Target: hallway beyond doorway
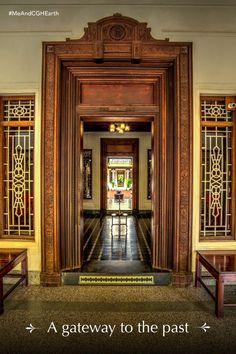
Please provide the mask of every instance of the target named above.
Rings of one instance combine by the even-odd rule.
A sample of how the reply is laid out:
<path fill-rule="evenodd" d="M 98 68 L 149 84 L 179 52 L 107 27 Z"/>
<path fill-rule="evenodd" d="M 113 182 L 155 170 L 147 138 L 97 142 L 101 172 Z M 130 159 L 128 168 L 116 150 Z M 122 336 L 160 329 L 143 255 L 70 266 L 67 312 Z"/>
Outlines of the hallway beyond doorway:
<path fill-rule="evenodd" d="M 151 239 L 150 217 L 147 214 L 135 216 L 131 215 L 128 216 L 127 225 L 127 235 L 125 232 L 125 227 L 121 226 L 121 235 L 119 236 L 117 226 L 111 233 L 111 216 L 99 217 L 97 216 L 85 218 L 84 235 L 84 265 L 82 270 L 92 272 L 109 271 L 119 270 L 120 267 L 121 272 L 138 272 L 151 271 L 150 261 L 151 255 L 150 243 Z"/>
<path fill-rule="evenodd" d="M 133 208 L 132 202 L 133 182 L 133 157 L 123 157 L 119 156 L 111 157 L 108 156 L 107 161 L 107 210 L 117 210 L 118 206 L 117 204 L 119 201 L 119 210 L 127 210 L 131 211 Z"/>
<path fill-rule="evenodd" d="M 132 191 L 128 190 L 123 190 L 121 191 L 122 195 L 122 200 L 120 200 L 120 209 L 121 210 L 129 211 L 132 210 Z M 119 200 L 118 201 L 115 197 L 115 195 L 117 192 L 109 190 L 108 189 L 107 196 L 107 210 L 116 210 L 119 208 L 118 204 Z"/>

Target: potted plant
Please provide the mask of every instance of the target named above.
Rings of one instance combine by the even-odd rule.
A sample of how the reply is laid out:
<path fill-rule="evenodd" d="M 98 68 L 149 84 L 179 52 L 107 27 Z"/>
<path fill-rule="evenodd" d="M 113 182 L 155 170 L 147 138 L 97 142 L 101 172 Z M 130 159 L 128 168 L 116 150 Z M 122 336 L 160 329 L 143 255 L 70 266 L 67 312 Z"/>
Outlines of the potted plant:
<path fill-rule="evenodd" d="M 131 188 L 132 182 L 131 178 L 128 178 L 126 182 L 126 188 L 129 189 Z"/>

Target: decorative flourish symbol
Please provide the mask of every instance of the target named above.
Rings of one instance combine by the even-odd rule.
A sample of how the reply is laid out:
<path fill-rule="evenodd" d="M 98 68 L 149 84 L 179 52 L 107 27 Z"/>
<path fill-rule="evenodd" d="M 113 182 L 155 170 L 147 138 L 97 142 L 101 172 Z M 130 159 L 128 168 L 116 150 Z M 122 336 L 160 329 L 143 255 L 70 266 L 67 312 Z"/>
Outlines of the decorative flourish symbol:
<path fill-rule="evenodd" d="M 201 326 L 196 328 L 200 328 L 201 329 L 205 331 L 203 332 L 207 332 L 207 328 L 208 329 L 212 328 L 205 323 Z"/>
<path fill-rule="evenodd" d="M 24 329 L 29 330 L 30 335 L 35 329 L 40 329 L 35 327 L 30 323 L 30 325 Z"/>

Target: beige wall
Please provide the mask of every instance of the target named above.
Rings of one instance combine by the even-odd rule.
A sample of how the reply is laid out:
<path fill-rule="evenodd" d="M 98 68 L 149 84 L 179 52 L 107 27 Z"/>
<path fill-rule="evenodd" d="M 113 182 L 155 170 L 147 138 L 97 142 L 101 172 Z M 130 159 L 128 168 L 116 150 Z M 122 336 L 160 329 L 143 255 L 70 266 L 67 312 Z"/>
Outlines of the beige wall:
<path fill-rule="evenodd" d="M 114 135 L 110 133 L 84 133 L 84 149 L 92 149 L 93 158 L 92 159 L 92 178 L 93 198 L 90 200 L 84 200 L 83 205 L 84 209 L 93 210 L 100 210 L 100 195 L 101 191 L 100 186 L 100 151 L 101 149 L 100 144 L 101 138 L 114 138 Z M 139 210 L 151 210 L 151 202 L 147 198 L 147 149 L 151 149 L 151 133 L 126 133 L 122 138 L 139 138 Z"/>
<path fill-rule="evenodd" d="M 31 5 L 19 5 L 23 1 L 15 0 L 7 0 L 8 5 L 0 5 L 0 78 L 0 94 L 32 93 L 36 95 L 36 145 L 35 164 L 36 188 L 35 192 L 36 234 L 35 242 L 27 243 L 0 241 L 0 247 L 27 247 L 29 251 L 29 268 L 34 271 L 39 271 L 41 266 L 40 233 L 40 125 L 42 41 L 57 40 L 63 40 L 67 37 L 80 38 L 87 23 L 118 12 L 149 24 L 153 37 L 163 39 L 168 37 L 173 41 L 189 41 L 193 43 L 193 105 L 194 109 L 193 124 L 194 135 L 193 168 L 193 240 L 192 244 L 193 250 L 211 248 L 236 249 L 236 242 L 198 242 L 199 228 L 199 144 L 200 140 L 199 129 L 199 100 L 200 94 L 236 94 L 236 72 L 235 68 L 236 48 L 236 23 L 235 19 L 236 7 L 235 0 L 205 0 L 200 2 L 196 0 L 170 0 L 161 1 L 135 0 L 135 5 L 122 5 L 114 0 L 103 0 L 103 5 L 95 5 L 97 0 L 70 0 L 70 6 L 66 6 L 67 0 L 50 0 L 50 5 L 43 5 L 49 0 L 24 0 L 24 4 L 28 3 Z M 8 16 L 9 10 L 55 10 L 59 12 L 59 16 L 53 17 Z"/>

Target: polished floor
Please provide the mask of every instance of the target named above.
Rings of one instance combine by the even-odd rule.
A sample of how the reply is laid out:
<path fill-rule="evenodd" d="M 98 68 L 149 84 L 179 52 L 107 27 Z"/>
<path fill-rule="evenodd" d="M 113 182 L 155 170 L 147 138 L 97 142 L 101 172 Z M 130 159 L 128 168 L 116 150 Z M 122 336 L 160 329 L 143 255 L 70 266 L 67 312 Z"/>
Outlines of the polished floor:
<path fill-rule="evenodd" d="M 151 272 L 152 270 L 150 262 L 151 252 L 150 246 L 151 236 L 150 218 L 145 215 L 140 215 L 136 216 L 130 215 L 127 216 L 127 226 L 123 225 L 119 227 L 119 218 L 115 217 L 113 221 L 116 225 L 112 225 L 112 215 L 108 215 L 102 218 L 98 216 L 89 217 L 85 218 L 84 233 L 84 264 L 82 270 L 83 272 L 92 273 L 142 273 Z M 122 223 L 126 222 L 125 218 L 121 218 L 120 221 Z"/>
<path fill-rule="evenodd" d="M 151 233 L 150 226 L 150 218 L 141 216 L 137 217 L 130 215 L 127 218 L 127 228 L 124 224 L 119 227 L 118 223 L 119 221 L 118 217 L 114 219 L 114 222 L 118 224 L 112 226 L 112 216 L 106 216 L 102 218 L 99 217 L 85 218 L 84 235 L 85 240 L 84 247 L 84 261 L 97 260 L 103 260 L 110 261 L 114 260 L 135 261 L 144 261 L 146 262 L 150 260 L 151 253 L 150 246 Z M 125 220 L 121 219 L 122 224 Z"/>
<path fill-rule="evenodd" d="M 121 201 L 120 206 L 120 210 L 132 211 L 132 199 L 129 198 L 125 198 Z M 108 198 L 107 201 L 107 210 L 117 210 L 118 208 L 118 202 L 112 198 Z"/>
<path fill-rule="evenodd" d="M 130 211 L 133 209 L 132 202 L 132 190 L 121 190 L 121 192 L 123 195 L 122 199 L 120 202 L 120 210 L 123 210 Z M 107 210 L 116 210 L 119 208 L 119 204 L 115 197 L 116 190 L 111 190 L 107 191 Z"/>

